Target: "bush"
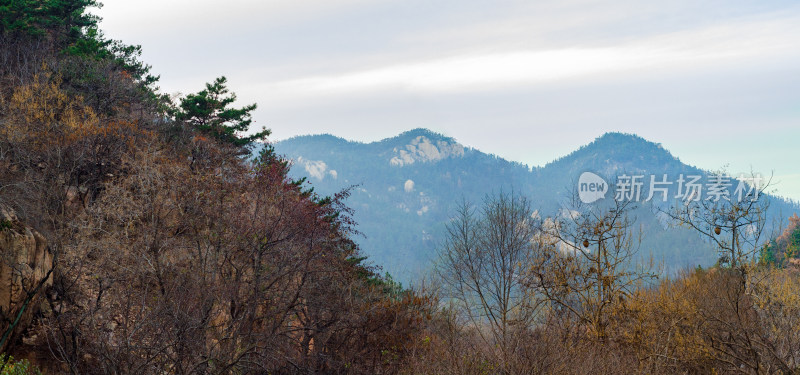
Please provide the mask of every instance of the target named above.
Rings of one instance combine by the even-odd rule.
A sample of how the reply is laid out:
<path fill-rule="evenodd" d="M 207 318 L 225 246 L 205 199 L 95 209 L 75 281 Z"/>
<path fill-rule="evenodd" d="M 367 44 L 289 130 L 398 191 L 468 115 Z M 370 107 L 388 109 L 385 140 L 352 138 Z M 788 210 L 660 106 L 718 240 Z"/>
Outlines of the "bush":
<path fill-rule="evenodd" d="M 13 356 L 0 356 L 0 368 L 3 368 L 0 371 L 0 375 L 19 375 L 42 374 L 36 367 L 31 365 L 26 359 L 18 360 L 14 360 Z"/>

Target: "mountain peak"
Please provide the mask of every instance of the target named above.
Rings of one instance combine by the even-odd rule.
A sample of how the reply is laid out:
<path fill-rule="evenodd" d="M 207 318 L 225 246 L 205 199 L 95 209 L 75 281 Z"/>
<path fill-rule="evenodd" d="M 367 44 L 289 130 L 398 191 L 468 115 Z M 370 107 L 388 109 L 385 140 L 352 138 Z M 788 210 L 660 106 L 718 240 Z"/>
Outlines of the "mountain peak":
<path fill-rule="evenodd" d="M 390 160 L 391 166 L 401 166 L 408 165 L 418 162 L 435 162 L 446 158 L 463 156 L 465 151 L 464 146 L 455 141 L 455 139 L 443 135 L 424 128 L 417 128 L 403 133 L 393 138 L 384 140 L 383 142 L 391 141 L 393 147 Z"/>
<path fill-rule="evenodd" d="M 635 134 L 619 132 L 608 132 L 596 138 L 592 143 L 590 143 L 587 147 L 595 144 L 610 145 L 622 147 L 636 146 L 637 147 L 654 147 L 663 149 L 660 143 L 655 143 L 647 140 Z"/>
<path fill-rule="evenodd" d="M 406 141 L 414 139 L 421 136 L 427 138 L 432 141 L 440 141 L 455 142 L 455 139 L 440 133 L 438 133 L 426 128 L 416 128 L 411 130 L 405 131 L 394 137 L 385 139 L 383 141 L 397 140 L 402 141 Z"/>
<path fill-rule="evenodd" d="M 573 175 L 581 171 L 590 170 L 610 176 L 621 172 L 648 171 L 658 171 L 669 172 L 682 169 L 683 164 L 659 144 L 647 140 L 635 134 L 616 132 L 609 132 L 600 136 L 590 143 L 567 155 L 552 162 L 545 166 L 561 170 L 569 170 Z"/>
<path fill-rule="evenodd" d="M 608 132 L 598 137 L 592 142 L 571 153 L 566 158 L 588 155 L 599 154 L 606 156 L 612 157 L 620 155 L 631 156 L 644 156 L 678 160 L 658 143 L 652 142 L 642 137 L 635 134 L 618 132 Z"/>

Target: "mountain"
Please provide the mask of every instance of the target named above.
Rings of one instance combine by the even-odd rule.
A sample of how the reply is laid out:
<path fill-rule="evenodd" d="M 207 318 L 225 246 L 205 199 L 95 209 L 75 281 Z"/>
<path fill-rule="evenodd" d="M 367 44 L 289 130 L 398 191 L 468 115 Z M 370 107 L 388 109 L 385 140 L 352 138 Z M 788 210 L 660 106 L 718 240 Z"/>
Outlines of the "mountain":
<path fill-rule="evenodd" d="M 585 146 L 542 167 L 530 167 L 461 145 L 453 138 L 424 129 L 414 129 L 394 137 L 371 143 L 352 142 L 329 134 L 294 137 L 274 144 L 276 151 L 293 161 L 292 177 L 307 177 L 317 193 L 328 196 L 353 185 L 353 191 L 348 203 L 355 211 L 355 218 L 364 236 L 359 242 L 374 264 L 381 266 L 399 280 L 406 282 L 413 281 L 428 271 L 436 259 L 435 251 L 455 204 L 463 198 L 478 203 L 488 194 L 502 190 L 518 192 L 529 196 L 544 215 L 557 214 L 582 172 L 591 171 L 612 182 L 614 177 L 623 174 L 633 175 L 666 174 L 673 180 L 679 175 L 701 175 L 707 172 L 683 163 L 660 145 L 631 134 L 607 133 Z M 635 212 L 638 222 L 646 233 L 642 245 L 642 257 L 652 256 L 663 264 L 668 273 L 688 266 L 711 265 L 718 257 L 711 247 L 688 229 L 672 228 L 646 204 Z M 777 199 L 777 207 L 787 213 L 797 208 L 784 201 Z"/>

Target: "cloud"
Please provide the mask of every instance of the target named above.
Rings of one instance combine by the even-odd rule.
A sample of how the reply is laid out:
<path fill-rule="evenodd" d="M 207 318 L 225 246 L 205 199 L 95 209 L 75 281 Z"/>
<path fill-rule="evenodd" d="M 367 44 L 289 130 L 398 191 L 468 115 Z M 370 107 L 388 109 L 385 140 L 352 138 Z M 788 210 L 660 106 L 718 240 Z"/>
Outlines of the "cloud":
<path fill-rule="evenodd" d="M 475 90 L 499 88 L 574 77 L 582 75 L 635 68 L 654 64 L 660 60 L 654 51 L 639 51 L 622 48 L 607 48 L 603 49 L 572 49 L 541 51 L 517 51 L 479 55 L 467 55 L 416 63 L 388 66 L 364 71 L 306 78 L 278 83 L 274 88 L 296 93 L 325 94 L 379 90 L 403 90 L 419 92 L 448 92 L 464 90 L 470 91 Z"/>
<path fill-rule="evenodd" d="M 309 133 L 329 133 L 364 142 L 392 136 L 414 127 L 425 127 L 454 136 L 463 144 L 521 162 L 541 165 L 611 130 L 633 132 L 666 145 L 673 153 L 702 168 L 716 168 L 726 163 L 741 169 L 754 162 L 761 170 L 774 168 L 777 174 L 791 174 L 797 169 L 786 156 L 796 147 L 785 140 L 797 139 L 800 61 L 800 4 L 777 0 L 733 0 L 646 2 L 627 0 L 458 1 L 396 0 L 376 1 L 356 0 L 233 0 L 222 6 L 209 0 L 141 1 L 136 8 L 124 1 L 108 0 L 99 12 L 108 37 L 143 46 L 143 58 L 162 79 L 159 85 L 167 92 L 194 92 L 218 75 L 226 75 L 241 104 L 259 103 L 253 120 L 272 129 L 276 140 Z M 797 179 L 787 178 L 786 193 L 800 200 Z M 408 155 L 393 154 L 399 161 L 419 160 L 407 150 Z M 731 154 L 745 143 L 752 148 Z"/>
<path fill-rule="evenodd" d="M 659 69 L 697 68 L 726 61 L 735 63 L 744 58 L 754 57 L 764 59 L 776 54 L 786 54 L 788 50 L 798 45 L 795 35 L 800 34 L 800 17 L 789 17 L 772 20 L 743 21 L 657 34 L 607 46 L 602 43 L 587 44 L 581 47 L 468 52 L 453 56 L 438 57 L 434 55 L 422 60 L 404 62 L 346 72 L 306 77 L 270 84 L 270 89 L 300 95 L 322 95 L 395 90 L 424 93 L 440 93 L 491 90 L 585 77 Z"/>
<path fill-rule="evenodd" d="M 329 16 L 347 9 L 351 6 L 362 4 L 367 0 L 294 0 L 290 1 L 276 0 L 228 0 L 222 7 L 217 1 L 203 0 L 140 0 L 137 7 L 131 7 L 129 3 L 121 1 L 104 1 L 103 7 L 97 12 L 105 19 L 113 19 L 112 29 L 116 30 L 126 28 L 141 28 L 143 32 L 157 35 L 160 30 L 167 29 L 179 30 L 189 28 L 200 28 L 208 31 L 209 25 L 224 26 L 215 28 L 215 33 L 268 24 L 272 25 L 284 23 L 302 22 Z M 147 26 L 140 24 L 144 18 L 149 21 Z"/>

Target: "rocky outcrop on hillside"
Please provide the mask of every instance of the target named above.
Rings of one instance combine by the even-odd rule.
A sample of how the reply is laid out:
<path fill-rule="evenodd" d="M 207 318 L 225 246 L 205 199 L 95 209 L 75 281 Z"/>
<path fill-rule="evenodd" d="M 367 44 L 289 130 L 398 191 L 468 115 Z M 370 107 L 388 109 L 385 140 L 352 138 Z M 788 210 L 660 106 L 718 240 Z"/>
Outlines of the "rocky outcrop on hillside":
<path fill-rule="evenodd" d="M 46 241 L 42 235 L 30 227 L 19 221 L 13 211 L 0 206 L 0 331 L 6 339 L 2 344 L 0 351 L 5 350 L 16 335 L 22 332 L 29 326 L 43 295 L 42 290 L 52 283 L 53 258 Z"/>
<path fill-rule="evenodd" d="M 437 140 L 432 140 L 422 134 L 411 140 L 404 148 L 398 149 L 396 146 L 393 150 L 394 155 L 389 162 L 393 166 L 400 166 L 409 165 L 418 162 L 433 162 L 452 157 L 459 157 L 463 156 L 465 151 L 464 146 L 455 142 L 449 142 L 443 139 Z"/>

